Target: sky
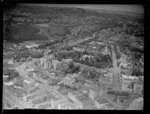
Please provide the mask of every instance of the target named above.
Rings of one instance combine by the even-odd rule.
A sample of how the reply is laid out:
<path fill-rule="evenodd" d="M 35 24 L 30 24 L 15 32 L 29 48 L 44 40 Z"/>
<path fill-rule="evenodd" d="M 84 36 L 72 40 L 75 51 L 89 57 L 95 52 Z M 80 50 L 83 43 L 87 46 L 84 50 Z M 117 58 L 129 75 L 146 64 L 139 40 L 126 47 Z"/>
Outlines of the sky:
<path fill-rule="evenodd" d="M 118 5 L 120 4 L 114 5 L 107 5 L 105 4 L 99 5 L 95 4 L 95 5 L 90 4 L 92 5 L 88 4 L 27 4 L 25 5 L 36 6 L 51 7 L 74 7 L 79 8 L 90 9 L 94 9 L 98 10 L 102 9 L 103 10 L 116 11 L 120 11 L 131 12 L 140 13 L 144 13 L 144 7 L 141 5 Z"/>

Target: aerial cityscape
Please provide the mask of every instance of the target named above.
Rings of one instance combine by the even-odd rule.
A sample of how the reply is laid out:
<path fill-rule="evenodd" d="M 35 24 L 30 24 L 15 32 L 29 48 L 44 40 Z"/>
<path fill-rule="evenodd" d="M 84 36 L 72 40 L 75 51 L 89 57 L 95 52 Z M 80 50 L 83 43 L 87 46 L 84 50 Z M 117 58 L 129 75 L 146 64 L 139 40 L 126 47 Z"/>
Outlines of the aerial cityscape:
<path fill-rule="evenodd" d="M 57 5 L 49 4 L 44 5 L 20 4 L 3 7 L 3 96 L 2 98 L 3 102 L 2 106 L 4 110 L 23 109 L 70 110 L 143 110 L 144 94 L 144 12 L 142 12 L 142 6 L 136 5 L 121 6 L 129 10 L 122 10 L 120 6 L 114 5 L 108 6 L 103 9 L 102 5 L 70 5 L 70 7 L 61 4 Z M 112 10 L 111 8 L 115 9 L 117 6 L 116 10 Z M 137 7 L 140 11 L 136 10 Z"/>

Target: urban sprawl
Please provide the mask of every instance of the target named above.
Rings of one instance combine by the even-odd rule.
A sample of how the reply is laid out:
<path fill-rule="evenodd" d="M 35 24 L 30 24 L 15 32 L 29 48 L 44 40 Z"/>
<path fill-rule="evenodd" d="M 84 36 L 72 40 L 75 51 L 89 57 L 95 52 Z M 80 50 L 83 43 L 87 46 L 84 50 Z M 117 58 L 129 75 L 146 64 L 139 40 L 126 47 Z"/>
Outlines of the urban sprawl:
<path fill-rule="evenodd" d="M 3 107 L 7 109 L 83 109 L 106 110 L 143 110 L 143 84 L 144 77 L 142 73 L 137 76 L 131 69 L 135 66 L 131 61 L 133 53 L 128 54 L 124 52 L 128 49 L 126 49 L 121 47 L 122 43 L 115 44 L 116 39 L 124 37 L 125 33 L 121 32 L 128 28 L 128 25 L 133 24 L 132 22 L 126 23 L 120 21 L 116 22 L 123 27 L 107 28 L 99 31 L 91 32 L 87 37 L 85 34 L 93 30 L 98 29 L 98 25 L 93 23 L 97 23 L 101 20 L 106 21 L 101 17 L 88 16 L 85 18 L 69 17 L 58 14 L 62 16 L 62 18 L 54 19 L 49 22 L 46 18 L 41 20 L 36 17 L 26 19 L 21 17 L 13 17 L 13 23 L 17 22 L 19 26 L 26 21 L 26 23 L 30 23 L 33 28 L 39 29 L 38 36 L 42 35 L 50 39 L 46 41 L 27 41 L 12 45 L 13 48 L 6 49 L 3 53 L 4 58 L 3 61 Z M 60 36 L 65 30 L 57 25 L 66 26 L 64 27 L 70 26 L 70 33 L 65 36 Z M 133 39 L 137 36 L 130 35 L 126 35 L 127 38 Z M 48 33 L 48 27 L 52 33 Z M 88 23 L 83 24 L 86 19 Z M 141 67 L 140 71 L 143 72 L 143 68 Z M 7 43 L 4 49 L 9 45 Z M 3 41 L 5 45 L 7 41 Z M 75 25 L 76 22 L 79 25 Z M 50 29 L 56 29 L 55 31 Z M 59 41 L 55 40 L 59 38 Z M 144 47 L 138 47 L 142 49 Z"/>

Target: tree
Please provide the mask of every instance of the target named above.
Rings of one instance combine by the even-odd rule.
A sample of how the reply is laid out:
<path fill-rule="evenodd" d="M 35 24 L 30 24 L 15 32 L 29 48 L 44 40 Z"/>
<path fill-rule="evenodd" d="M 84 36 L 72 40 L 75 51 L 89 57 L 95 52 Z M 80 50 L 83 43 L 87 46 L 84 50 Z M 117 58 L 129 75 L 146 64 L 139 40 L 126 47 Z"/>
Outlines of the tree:
<path fill-rule="evenodd" d="M 84 84 L 86 79 L 82 76 L 84 75 L 80 75 L 76 78 L 78 83 L 78 81 L 83 84 Z"/>
<path fill-rule="evenodd" d="M 17 77 L 19 77 L 19 73 L 14 71 L 10 73 L 8 79 L 10 81 Z"/>
<path fill-rule="evenodd" d="M 71 73 L 75 73 L 79 72 L 80 68 L 79 66 L 74 66 L 72 69 Z"/>
<path fill-rule="evenodd" d="M 70 62 L 69 64 L 69 68 L 72 69 L 74 66 L 73 62 Z"/>
<path fill-rule="evenodd" d="M 39 58 L 43 57 L 43 53 L 37 52 L 31 55 L 33 58 Z"/>

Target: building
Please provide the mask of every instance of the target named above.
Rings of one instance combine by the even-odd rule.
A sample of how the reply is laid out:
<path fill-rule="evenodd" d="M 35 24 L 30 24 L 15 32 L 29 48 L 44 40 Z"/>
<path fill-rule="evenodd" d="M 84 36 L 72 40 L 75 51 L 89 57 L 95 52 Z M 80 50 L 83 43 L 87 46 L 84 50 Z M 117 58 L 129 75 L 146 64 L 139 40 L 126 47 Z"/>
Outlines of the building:
<path fill-rule="evenodd" d="M 126 91 L 132 92 L 133 91 L 132 82 L 135 82 L 133 81 L 138 80 L 138 77 L 132 76 L 122 75 L 122 88 L 125 92 Z"/>
<path fill-rule="evenodd" d="M 138 80 L 138 77 L 134 76 L 132 76 L 122 75 L 123 80 L 124 79 L 137 80 Z"/>
<path fill-rule="evenodd" d="M 14 64 L 14 59 L 8 59 L 7 62 L 9 64 Z"/>
<path fill-rule="evenodd" d="M 115 110 L 115 108 L 111 103 L 110 105 L 109 103 L 105 105 L 103 109 L 108 110 Z"/>
<path fill-rule="evenodd" d="M 52 108 L 56 108 L 61 109 L 63 105 L 67 104 L 69 102 L 65 100 L 67 99 L 61 99 L 63 98 L 56 100 L 51 100 L 51 104 Z"/>
<path fill-rule="evenodd" d="M 43 65 L 41 63 L 41 60 L 36 60 L 35 63 L 35 65 L 39 67 L 39 66 Z"/>
<path fill-rule="evenodd" d="M 75 80 L 74 78 L 70 76 L 66 76 L 63 81 L 64 85 L 67 85 L 72 86 L 72 85 Z"/>
<path fill-rule="evenodd" d="M 27 72 L 34 71 L 34 68 L 31 68 L 26 70 Z"/>
<path fill-rule="evenodd" d="M 134 84 L 134 93 L 142 94 L 143 89 L 143 85 L 141 84 Z"/>
<path fill-rule="evenodd" d="M 74 52 L 75 51 L 84 52 L 85 50 L 85 49 L 77 47 L 73 47 Z"/>
<path fill-rule="evenodd" d="M 9 86 L 14 85 L 14 82 L 10 81 L 11 82 L 4 82 L 4 86 L 5 85 Z"/>
<path fill-rule="evenodd" d="M 61 61 L 63 61 L 68 63 L 74 61 L 71 59 L 64 59 Z"/>
<path fill-rule="evenodd" d="M 83 95 L 79 95 L 81 96 L 77 96 L 78 100 L 82 102 L 83 106 L 82 109 L 95 109 L 96 107 L 95 102 L 87 96 Z"/>
<path fill-rule="evenodd" d="M 33 95 L 25 96 L 23 98 L 26 102 L 30 102 L 38 97 L 38 94 L 31 94 Z"/>
<path fill-rule="evenodd" d="M 102 88 L 103 87 L 107 89 L 108 88 L 112 88 L 113 87 L 113 83 L 112 82 L 114 81 L 110 81 L 113 79 L 105 76 L 101 76 L 99 80 L 99 86 L 100 84 Z M 102 87 L 102 85 L 103 85 L 103 86 Z"/>
<path fill-rule="evenodd" d="M 26 48 L 31 48 L 40 46 L 37 44 L 24 44 Z"/>
<path fill-rule="evenodd" d="M 92 90 L 90 90 L 89 92 L 89 96 L 93 101 L 95 98 L 95 92 Z"/>
<path fill-rule="evenodd" d="M 140 97 L 140 98 L 134 100 L 130 105 L 128 109 L 129 110 L 143 110 L 143 98 Z"/>
<path fill-rule="evenodd" d="M 74 73 L 73 72 L 72 77 L 75 77 L 73 78 L 80 76 L 78 74 Z"/>
<path fill-rule="evenodd" d="M 70 103 L 69 109 L 79 109 L 79 108 L 76 104 L 72 103 Z"/>
<path fill-rule="evenodd" d="M 45 60 L 44 63 L 44 67 L 45 69 L 49 68 L 49 62 Z"/>
<path fill-rule="evenodd" d="M 34 89 L 36 89 L 34 88 L 38 85 L 34 82 L 31 82 L 27 80 L 24 80 L 23 82 L 23 86 L 26 91 L 28 92 Z"/>
<path fill-rule="evenodd" d="M 33 104 L 35 105 L 46 102 L 47 100 L 47 95 L 46 94 L 42 96 L 37 98 L 38 99 L 33 100 L 32 103 Z"/>
<path fill-rule="evenodd" d="M 56 64 L 56 68 L 54 69 L 58 70 L 62 70 L 63 68 L 62 69 L 63 66 L 61 62 L 60 62 Z"/>
<path fill-rule="evenodd" d="M 58 109 L 70 109 L 70 103 L 66 101 L 67 102 L 63 102 L 59 104 L 58 105 Z"/>
<path fill-rule="evenodd" d="M 125 91 L 132 92 L 132 88 L 131 85 L 132 81 L 130 79 L 126 80 L 128 79 L 124 80 L 123 79 L 122 90 Z"/>
<path fill-rule="evenodd" d="M 97 109 L 102 109 L 103 111 L 108 103 L 100 104 L 96 101 L 96 104 L 95 102 Z"/>
<path fill-rule="evenodd" d="M 99 108 L 105 106 L 105 105 L 110 103 L 106 98 L 102 97 L 98 97 L 96 100 L 97 105 Z"/>
<path fill-rule="evenodd" d="M 104 55 L 108 55 L 106 54 L 110 55 L 110 52 L 107 46 L 103 49 L 102 48 L 102 52 L 100 52 Z"/>
<path fill-rule="evenodd" d="M 58 65 L 59 62 L 60 63 L 58 60 L 52 60 L 52 65 L 55 70 L 57 69 L 57 64 L 58 66 L 60 65 L 60 64 Z"/>
<path fill-rule="evenodd" d="M 46 58 L 41 58 L 40 61 L 40 66 L 43 66 L 46 70 L 49 66 L 49 63 Z"/>
<path fill-rule="evenodd" d="M 113 81 L 113 74 L 108 72 L 109 73 L 104 74 L 105 77 L 109 77 L 107 78 L 109 81 Z"/>
<path fill-rule="evenodd" d="M 70 92 L 68 92 L 68 98 L 72 100 L 78 107 L 80 109 L 84 108 L 83 107 L 83 103 L 79 100 L 78 100 L 76 96 Z"/>
<path fill-rule="evenodd" d="M 40 109 L 51 109 L 51 103 L 47 102 L 49 103 L 45 102 L 47 103 L 43 103 L 37 106 L 39 110 Z"/>
<path fill-rule="evenodd" d="M 33 73 L 33 77 L 34 79 L 43 83 L 47 84 L 47 80 L 42 79 L 40 76 L 42 74 L 39 74 Z"/>
<path fill-rule="evenodd" d="M 100 89 L 99 96 L 102 96 L 104 94 L 104 90 L 102 89 Z"/>

